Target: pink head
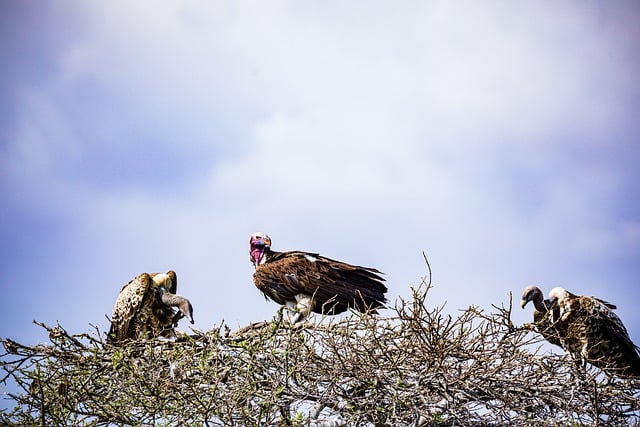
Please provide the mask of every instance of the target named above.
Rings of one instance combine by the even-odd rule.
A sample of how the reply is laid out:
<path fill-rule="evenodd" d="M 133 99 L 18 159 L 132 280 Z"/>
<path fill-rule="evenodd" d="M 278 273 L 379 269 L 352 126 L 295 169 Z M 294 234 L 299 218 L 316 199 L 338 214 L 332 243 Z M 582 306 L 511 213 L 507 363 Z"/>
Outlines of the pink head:
<path fill-rule="evenodd" d="M 267 234 L 259 232 L 251 234 L 250 241 L 250 259 L 253 264 L 256 267 L 265 262 L 266 260 L 264 256 L 266 251 L 270 249 L 271 244 L 271 240 Z"/>

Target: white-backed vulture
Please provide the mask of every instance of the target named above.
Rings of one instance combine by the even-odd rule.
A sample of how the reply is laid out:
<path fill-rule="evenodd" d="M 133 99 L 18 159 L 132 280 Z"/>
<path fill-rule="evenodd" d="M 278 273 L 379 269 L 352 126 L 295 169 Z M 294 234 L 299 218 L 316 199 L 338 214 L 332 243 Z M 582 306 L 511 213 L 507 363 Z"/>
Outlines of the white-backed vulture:
<path fill-rule="evenodd" d="M 142 273 L 124 286 L 121 290 L 113 309 L 110 329 L 108 336 L 109 342 L 117 342 L 129 339 L 146 339 L 158 337 L 175 338 L 175 327 L 180 317 L 185 317 L 193 324 L 193 309 L 189 300 L 176 294 L 177 286 L 177 276 L 173 270 L 166 273 Z"/>
<path fill-rule="evenodd" d="M 592 364 L 610 374 L 626 377 L 640 377 L 640 356 L 638 347 L 632 342 L 622 320 L 613 312 L 616 306 L 598 298 L 587 296 L 578 296 L 559 286 L 550 291 L 549 298 L 553 304 L 558 304 L 552 310 L 552 321 L 561 339 L 563 348 L 584 362 Z"/>

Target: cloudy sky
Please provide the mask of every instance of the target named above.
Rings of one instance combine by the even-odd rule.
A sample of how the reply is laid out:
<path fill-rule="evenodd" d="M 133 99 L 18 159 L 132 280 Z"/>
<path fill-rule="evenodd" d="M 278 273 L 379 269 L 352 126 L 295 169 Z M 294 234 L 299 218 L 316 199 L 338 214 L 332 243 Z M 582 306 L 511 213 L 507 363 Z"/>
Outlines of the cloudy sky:
<path fill-rule="evenodd" d="M 275 250 L 302 249 L 385 271 L 391 300 L 407 296 L 426 274 L 422 250 L 432 263 L 434 288 L 428 301 L 453 313 L 472 304 L 486 308 L 518 297 L 527 284 L 539 284 L 545 292 L 560 284 L 576 293 L 596 295 L 615 303 L 634 340 L 640 344 L 640 282 L 640 5 L 636 2 L 567 1 L 562 3 L 493 1 L 342 2 L 282 1 L 229 2 L 79 1 L 37 3 L 8 0 L 0 4 L 0 91 L 0 233 L 3 301 L 0 335 L 34 344 L 47 338 L 31 321 L 59 322 L 72 333 L 86 332 L 94 324 L 104 331 L 120 287 L 141 272 L 177 270 L 180 292 L 194 302 L 196 327 L 205 331 L 225 320 L 232 328 L 271 318 L 277 309 L 254 288 L 248 253 L 249 234 L 259 230 L 269 233 Z M 531 311 L 514 307 L 514 322 L 530 321 Z"/>

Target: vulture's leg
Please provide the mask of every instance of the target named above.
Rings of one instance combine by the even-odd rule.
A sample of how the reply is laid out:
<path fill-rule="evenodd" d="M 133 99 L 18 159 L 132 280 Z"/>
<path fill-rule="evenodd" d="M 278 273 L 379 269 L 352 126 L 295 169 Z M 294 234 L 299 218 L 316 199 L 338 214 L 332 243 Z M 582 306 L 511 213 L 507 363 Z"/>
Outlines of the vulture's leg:
<path fill-rule="evenodd" d="M 585 384 L 587 377 L 587 363 L 586 359 L 579 354 L 575 354 L 571 353 L 571 357 L 572 357 L 575 368 L 575 374 L 570 375 L 581 384 Z"/>
<path fill-rule="evenodd" d="M 299 294 L 295 296 L 297 303 L 295 307 L 297 311 L 302 314 L 303 318 L 307 316 L 311 312 L 313 303 L 312 296 L 305 294 Z"/>
<path fill-rule="evenodd" d="M 284 305 L 280 309 L 278 313 L 279 321 L 283 320 L 284 316 L 283 314 L 286 310 L 286 318 L 287 322 L 291 325 L 295 324 L 297 322 L 298 314 L 296 310 L 296 303 L 293 301 L 286 301 Z"/>
<path fill-rule="evenodd" d="M 295 296 L 296 300 L 295 305 L 292 301 L 287 303 L 287 306 L 293 310 L 294 314 L 289 320 L 292 326 L 304 320 L 309 314 L 311 312 L 313 301 L 311 296 L 306 294 L 298 294 Z"/>

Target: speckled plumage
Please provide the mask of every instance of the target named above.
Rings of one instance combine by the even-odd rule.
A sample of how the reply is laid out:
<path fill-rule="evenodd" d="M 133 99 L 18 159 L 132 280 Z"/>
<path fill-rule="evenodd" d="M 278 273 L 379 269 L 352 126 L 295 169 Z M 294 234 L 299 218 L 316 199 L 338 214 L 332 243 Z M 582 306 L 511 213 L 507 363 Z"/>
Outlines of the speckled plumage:
<path fill-rule="evenodd" d="M 173 270 L 165 274 L 159 273 L 142 273 L 123 287 L 114 306 L 111 321 L 111 327 L 107 338 L 112 342 L 121 341 L 127 339 L 146 339 L 160 336 L 170 338 L 176 337 L 174 327 L 178 318 L 173 307 L 162 302 L 162 295 L 165 291 L 171 294 L 175 294 L 177 287 L 177 276 Z M 182 297 L 178 297 L 188 305 L 188 311 L 192 310 L 189 301 Z M 191 315 L 187 311 L 188 318 L 192 321 Z"/>
<path fill-rule="evenodd" d="M 553 309 L 553 322 L 561 338 L 563 348 L 577 357 L 598 367 L 608 373 L 623 376 L 629 376 L 640 377 L 640 356 L 638 347 L 632 342 L 626 328 L 621 320 L 613 311 L 616 306 L 600 299 L 588 296 L 578 296 L 569 292 L 562 288 L 554 288 L 549 295 L 551 300 L 557 301 L 557 309 Z"/>
<path fill-rule="evenodd" d="M 308 311 L 327 314 L 337 314 L 352 308 L 362 312 L 381 307 L 385 301 L 384 295 L 387 290 L 380 272 L 373 268 L 352 265 L 325 257 L 318 254 L 299 251 L 277 252 L 271 250 L 269 237 L 261 233 L 255 233 L 251 239 L 250 246 L 251 258 L 256 268 L 253 278 L 256 286 L 266 297 L 280 304 L 300 303 L 300 295 L 312 297 Z M 259 241 L 265 241 L 269 243 L 256 245 L 256 236 L 261 236 Z"/>

